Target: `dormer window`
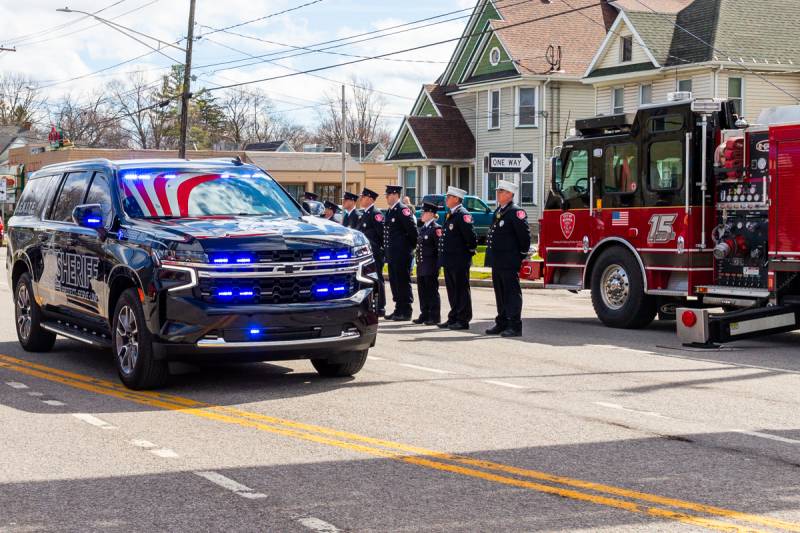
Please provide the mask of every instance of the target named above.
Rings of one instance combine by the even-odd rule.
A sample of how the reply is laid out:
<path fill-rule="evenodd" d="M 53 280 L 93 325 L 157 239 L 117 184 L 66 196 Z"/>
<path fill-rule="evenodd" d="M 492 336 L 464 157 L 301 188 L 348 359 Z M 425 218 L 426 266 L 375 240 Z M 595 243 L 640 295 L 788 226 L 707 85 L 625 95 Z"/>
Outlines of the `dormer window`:
<path fill-rule="evenodd" d="M 633 36 L 621 36 L 620 55 L 620 62 L 629 62 L 632 60 L 633 46 Z"/>

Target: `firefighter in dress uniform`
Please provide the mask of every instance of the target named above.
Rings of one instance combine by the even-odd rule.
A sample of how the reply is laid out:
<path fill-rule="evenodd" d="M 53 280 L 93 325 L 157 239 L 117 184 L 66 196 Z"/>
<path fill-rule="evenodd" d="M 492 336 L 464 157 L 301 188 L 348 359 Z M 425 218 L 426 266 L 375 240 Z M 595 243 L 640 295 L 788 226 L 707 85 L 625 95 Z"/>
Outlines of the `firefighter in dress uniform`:
<path fill-rule="evenodd" d="M 392 314 L 386 316 L 386 320 L 401 321 L 410 321 L 412 317 L 412 309 L 413 295 L 411 284 L 411 267 L 418 236 L 415 216 L 410 208 L 400 201 L 402 186 L 388 185 L 386 189 L 386 198 L 390 207 L 387 213 L 384 228 L 384 248 L 386 259 L 389 269 L 389 282 L 395 307 Z"/>
<path fill-rule="evenodd" d="M 525 211 L 514 203 L 514 198 L 518 191 L 518 186 L 512 182 L 500 180 L 497 185 L 497 207 L 487 237 L 487 245 L 484 266 L 492 268 L 492 281 L 496 300 L 497 314 L 494 327 L 486 330 L 486 335 L 499 335 L 503 337 L 519 337 L 522 333 L 522 292 L 519 277 L 520 267 L 529 250 L 531 241 L 530 229 Z"/>
<path fill-rule="evenodd" d="M 383 244 L 384 234 L 384 215 L 374 206 L 375 202 L 379 194 L 367 188 L 364 188 L 360 197 L 360 201 L 363 212 L 359 220 L 358 228 L 369 240 L 375 262 L 378 279 L 377 285 L 378 295 L 378 316 L 385 316 L 385 293 L 383 269 L 384 265 L 384 248 Z"/>
<path fill-rule="evenodd" d="M 325 210 L 324 214 L 324 218 L 329 220 L 333 220 L 337 213 L 341 211 L 340 207 L 334 203 L 326 200 L 324 203 Z"/>
<path fill-rule="evenodd" d="M 356 204 L 359 199 L 359 196 L 350 192 L 344 192 L 343 203 L 344 213 L 342 223 L 343 226 L 354 229 L 358 229 L 360 219 L 363 214 L 363 210 L 357 208 Z"/>
<path fill-rule="evenodd" d="M 437 218 L 438 206 L 432 203 L 424 203 L 422 210 L 422 225 L 419 230 L 416 253 L 417 275 L 417 285 L 421 311 L 419 317 L 412 322 L 416 324 L 437 325 L 441 319 L 441 302 L 439 292 L 439 276 L 440 268 L 438 261 L 439 241 L 443 233 L 442 227 L 436 222 Z"/>
<path fill-rule="evenodd" d="M 308 191 L 304 191 L 303 198 L 302 207 L 308 212 L 313 214 L 313 210 L 311 206 L 311 202 L 318 202 L 318 194 Z"/>
<path fill-rule="evenodd" d="M 473 218 L 462 204 L 467 191 L 454 187 L 449 187 L 446 196 L 447 215 L 444 222 L 442 236 L 439 241 L 439 263 L 444 269 L 444 275 L 450 310 L 447 321 L 443 322 L 437 326 L 443 329 L 460 330 L 467 330 L 473 315 L 469 279 L 471 262 L 477 247 L 477 236 L 473 226 Z"/>

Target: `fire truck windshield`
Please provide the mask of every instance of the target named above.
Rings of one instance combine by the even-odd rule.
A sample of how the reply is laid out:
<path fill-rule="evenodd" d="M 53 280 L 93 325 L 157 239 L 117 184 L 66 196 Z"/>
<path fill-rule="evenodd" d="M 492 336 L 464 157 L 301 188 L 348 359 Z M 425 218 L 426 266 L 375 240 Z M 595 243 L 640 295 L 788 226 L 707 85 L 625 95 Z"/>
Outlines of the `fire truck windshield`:
<path fill-rule="evenodd" d="M 589 188 L 589 157 L 588 150 L 584 149 L 575 149 L 569 152 L 567 160 L 562 169 L 558 164 L 556 167 L 556 177 L 555 184 L 562 196 L 566 200 L 576 198 L 585 194 Z"/>

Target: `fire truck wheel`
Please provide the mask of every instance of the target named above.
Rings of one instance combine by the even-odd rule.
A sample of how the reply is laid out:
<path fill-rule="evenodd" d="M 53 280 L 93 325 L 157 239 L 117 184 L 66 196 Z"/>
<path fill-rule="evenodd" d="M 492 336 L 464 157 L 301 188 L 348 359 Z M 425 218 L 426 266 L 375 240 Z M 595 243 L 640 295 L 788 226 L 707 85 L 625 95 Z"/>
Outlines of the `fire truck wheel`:
<path fill-rule="evenodd" d="M 593 267 L 591 281 L 593 306 L 598 317 L 604 324 L 610 327 L 626 329 L 637 329 L 649 325 L 655 318 L 657 311 L 657 301 L 655 297 L 646 295 L 641 270 L 635 258 L 628 252 L 620 248 L 612 248 L 603 252 Z"/>

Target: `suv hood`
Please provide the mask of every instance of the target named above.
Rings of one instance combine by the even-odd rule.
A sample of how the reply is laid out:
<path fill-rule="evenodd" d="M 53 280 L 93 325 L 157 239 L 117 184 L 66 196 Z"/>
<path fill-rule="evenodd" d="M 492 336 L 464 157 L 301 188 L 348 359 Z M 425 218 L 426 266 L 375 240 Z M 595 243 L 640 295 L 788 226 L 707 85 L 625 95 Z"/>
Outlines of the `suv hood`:
<path fill-rule="evenodd" d="M 311 216 L 290 219 L 282 218 L 245 216 L 247 217 L 227 216 L 221 217 L 151 220 L 135 220 L 138 229 L 152 233 L 154 237 L 167 240 L 199 241 L 204 249 L 273 249 L 286 248 L 291 241 L 307 244 L 330 245 L 334 243 L 346 246 L 354 246 L 355 232 L 334 222 Z"/>

